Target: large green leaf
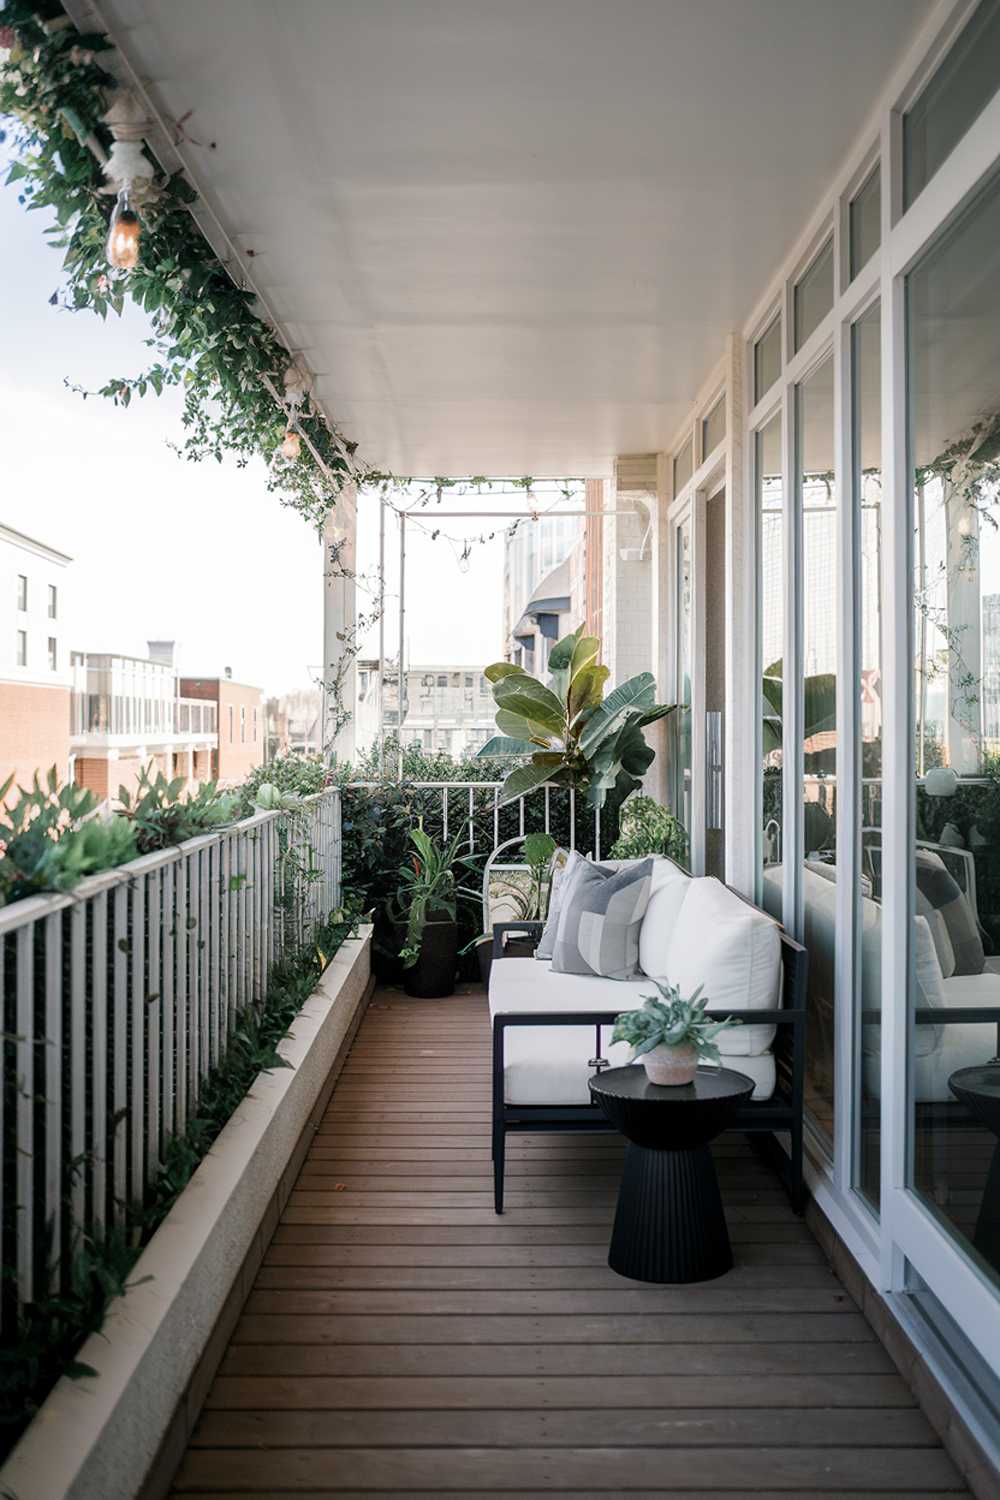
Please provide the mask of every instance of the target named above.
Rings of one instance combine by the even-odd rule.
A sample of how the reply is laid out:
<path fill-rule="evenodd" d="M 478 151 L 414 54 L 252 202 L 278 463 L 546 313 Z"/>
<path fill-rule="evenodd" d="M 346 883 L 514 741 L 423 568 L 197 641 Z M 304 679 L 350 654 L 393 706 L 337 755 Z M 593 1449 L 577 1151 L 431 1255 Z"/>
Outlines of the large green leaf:
<path fill-rule="evenodd" d="M 597 637 L 581 635 L 577 640 L 572 656 L 570 667 L 570 682 L 572 687 L 578 674 L 590 665 L 595 662 L 600 651 L 600 642 Z"/>
<path fill-rule="evenodd" d="M 493 737 L 476 752 L 476 758 L 503 757 L 525 757 L 531 755 L 537 747 L 531 741 L 504 735 L 499 735 Z"/>
<path fill-rule="evenodd" d="M 547 746 L 551 738 L 551 733 L 535 721 L 523 717 L 506 709 L 499 709 L 495 717 L 497 726 L 503 735 L 516 739 L 529 740 L 543 740 Z"/>
<path fill-rule="evenodd" d="M 550 652 L 548 664 L 551 672 L 568 669 L 571 665 L 576 644 L 582 633 L 583 627 L 581 624 L 576 630 L 559 640 Z"/>
<path fill-rule="evenodd" d="M 538 765 L 533 762 L 515 769 L 507 777 L 500 792 L 500 803 L 505 804 L 537 788 L 550 779 L 551 767 L 544 765 Z"/>
<path fill-rule="evenodd" d="M 524 675 L 524 670 L 521 666 L 502 661 L 498 661 L 485 668 L 484 673 L 488 680 L 495 683 L 506 677 L 519 674 Z"/>
<path fill-rule="evenodd" d="M 601 703 L 605 684 L 610 674 L 608 667 L 592 662 L 575 675 L 570 691 L 569 706 L 569 715 L 572 722 L 585 710 L 596 709 Z"/>
<path fill-rule="evenodd" d="M 652 674 L 647 672 L 633 677 L 614 690 L 595 711 L 587 723 L 580 738 L 580 749 L 588 757 L 607 735 L 617 729 L 623 719 L 633 710 L 649 711 L 655 707 L 655 680 Z"/>
<path fill-rule="evenodd" d="M 499 708 L 519 716 L 541 726 L 550 733 L 564 737 L 566 730 L 564 705 L 545 685 L 528 676 L 520 676 L 516 678 L 507 678 L 494 686 L 494 698 Z"/>

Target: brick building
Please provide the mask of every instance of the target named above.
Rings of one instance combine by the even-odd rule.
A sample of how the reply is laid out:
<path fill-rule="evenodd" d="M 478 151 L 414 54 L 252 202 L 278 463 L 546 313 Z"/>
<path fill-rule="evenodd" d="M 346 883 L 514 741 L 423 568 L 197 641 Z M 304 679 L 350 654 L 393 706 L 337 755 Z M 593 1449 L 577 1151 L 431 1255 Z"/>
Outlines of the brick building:
<path fill-rule="evenodd" d="M 192 701 L 199 700 L 213 703 L 216 707 L 218 728 L 217 744 L 213 752 L 212 776 L 224 785 L 234 785 L 244 780 L 248 773 L 265 760 L 265 729 L 263 696 L 259 688 L 233 681 L 227 674 L 221 677 L 181 677 L 179 686 L 181 698 Z"/>

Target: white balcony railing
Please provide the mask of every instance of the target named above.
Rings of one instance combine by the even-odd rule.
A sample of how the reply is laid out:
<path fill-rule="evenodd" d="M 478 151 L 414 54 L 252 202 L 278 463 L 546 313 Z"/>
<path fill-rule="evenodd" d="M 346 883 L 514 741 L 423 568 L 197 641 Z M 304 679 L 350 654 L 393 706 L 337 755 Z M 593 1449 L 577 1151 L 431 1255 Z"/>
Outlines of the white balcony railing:
<path fill-rule="evenodd" d="M 301 813 L 266 813 L 85 880 L 69 894 L 32 897 L 0 909 L 0 988 L 4 1010 L 4 1083 L 0 1095 L 0 1193 L 3 1265 L 9 1269 L 0 1309 L 5 1326 L 22 1305 L 63 1287 L 78 1238 L 133 1227 L 130 1205 L 141 1204 L 171 1141 L 197 1112 L 205 1079 L 224 1055 L 238 1016 L 264 1000 L 274 963 L 309 941 L 314 926 L 339 904 L 341 865 L 340 791 L 334 789 L 307 800 Z"/>
<path fill-rule="evenodd" d="M 599 860 L 603 856 L 601 811 L 590 808 L 572 789 L 546 784 L 506 804 L 500 804 L 501 781 L 470 782 L 466 781 L 444 782 L 416 781 L 405 784 L 413 794 L 414 813 L 423 816 L 432 831 L 446 842 L 462 826 L 467 839 L 469 853 L 489 853 L 510 838 L 536 830 L 548 832 L 570 849 L 579 848 Z M 381 783 L 360 781 L 347 784 L 348 793 L 352 788 L 377 790 Z"/>

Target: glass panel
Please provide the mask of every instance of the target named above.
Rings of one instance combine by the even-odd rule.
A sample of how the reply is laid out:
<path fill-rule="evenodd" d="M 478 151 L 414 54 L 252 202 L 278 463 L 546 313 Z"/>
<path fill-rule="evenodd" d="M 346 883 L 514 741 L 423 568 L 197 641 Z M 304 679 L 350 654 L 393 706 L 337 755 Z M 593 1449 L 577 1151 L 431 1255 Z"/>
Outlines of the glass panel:
<path fill-rule="evenodd" d="M 855 1039 L 858 1091 L 855 1102 L 853 1182 L 877 1213 L 879 1207 L 880 1175 L 880 1027 L 876 1024 L 863 1025 L 861 1012 L 877 1013 L 881 1006 L 881 811 L 882 765 L 881 618 L 881 360 L 880 307 L 877 303 L 852 328 L 853 414 L 853 483 L 858 553 L 855 571 L 859 593 L 859 768 L 862 781 L 856 811 L 860 858 L 856 913 L 859 970 L 854 987 L 856 1012 Z"/>
<path fill-rule="evenodd" d="M 833 306 L 834 289 L 833 272 L 833 246 L 831 238 L 826 244 L 806 271 L 794 289 L 794 347 L 798 351 Z"/>
<path fill-rule="evenodd" d="M 693 435 L 673 459 L 673 474 L 674 494 L 675 498 L 689 481 L 693 473 Z"/>
<path fill-rule="evenodd" d="M 703 457 L 707 457 L 724 439 L 726 435 L 726 415 L 725 398 L 723 394 L 702 422 L 702 451 Z"/>
<path fill-rule="evenodd" d="M 988 1066 L 998 1053 L 1000 924 L 1000 364 L 1000 184 L 995 180 L 915 268 L 907 283 L 911 460 L 913 464 L 914 598 L 915 845 L 911 864 L 910 1183 L 950 1234 L 1000 1288 L 1000 1157 L 994 1157 L 1000 1130 L 1000 1066 Z M 977 1012 L 974 1022 L 957 1019 L 956 1006 Z"/>
<path fill-rule="evenodd" d="M 674 812 L 687 831 L 689 849 L 691 826 L 691 725 L 692 615 L 691 520 L 687 517 L 676 529 L 676 617 L 677 621 L 676 656 L 677 710 L 670 716 L 672 751 L 672 803 Z"/>
<path fill-rule="evenodd" d="M 778 378 L 781 370 L 781 319 L 779 314 L 754 346 L 754 402 L 759 402 Z"/>
<path fill-rule="evenodd" d="M 762 785 L 761 806 L 762 826 L 761 853 L 763 906 L 776 917 L 782 919 L 782 838 L 783 814 L 782 767 L 782 696 L 785 596 L 784 539 L 784 500 L 782 480 L 782 424 L 780 412 L 755 436 L 755 475 L 758 522 L 758 630 L 762 682 L 761 705 Z"/>
<path fill-rule="evenodd" d="M 832 358 L 828 358 L 796 391 L 797 479 L 802 508 L 803 794 L 803 940 L 810 952 L 807 1003 L 809 1014 L 806 1078 L 806 1104 L 821 1137 L 832 1152 L 834 1118 L 835 1008 L 836 804 L 837 512 L 833 473 L 834 380 Z"/>
<path fill-rule="evenodd" d="M 879 247 L 881 234 L 881 180 L 880 167 L 876 166 L 849 206 L 850 278 L 854 278 L 867 263 Z"/>
<path fill-rule="evenodd" d="M 903 121 L 903 207 L 907 209 L 994 96 L 1000 81 L 997 60 L 1000 55 L 1000 0 L 982 0 L 971 20 Z"/>

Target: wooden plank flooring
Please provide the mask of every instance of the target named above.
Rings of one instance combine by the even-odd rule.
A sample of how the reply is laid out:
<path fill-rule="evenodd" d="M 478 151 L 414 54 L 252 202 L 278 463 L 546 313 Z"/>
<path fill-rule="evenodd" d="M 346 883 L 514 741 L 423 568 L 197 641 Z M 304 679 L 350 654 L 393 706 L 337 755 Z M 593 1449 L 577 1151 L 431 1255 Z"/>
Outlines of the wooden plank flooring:
<path fill-rule="evenodd" d="M 476 1496 L 672 1497 L 740 1496 L 951 1496 L 968 1492 L 905 1385 L 774 1179 L 734 1134 L 720 1140 L 716 1153 L 737 1264 L 725 1278 L 699 1286 L 659 1288 L 622 1279 L 607 1268 L 606 1253 L 622 1150 L 618 1138 L 528 1135 L 509 1137 L 507 1211 L 498 1219 L 492 1209 L 489 1137 L 489 1027 L 482 993 L 422 1002 L 385 990 L 373 999 L 175 1478 L 175 1495 L 202 1497 Z"/>

